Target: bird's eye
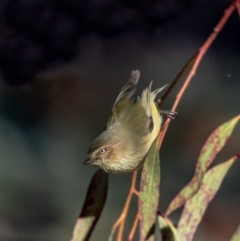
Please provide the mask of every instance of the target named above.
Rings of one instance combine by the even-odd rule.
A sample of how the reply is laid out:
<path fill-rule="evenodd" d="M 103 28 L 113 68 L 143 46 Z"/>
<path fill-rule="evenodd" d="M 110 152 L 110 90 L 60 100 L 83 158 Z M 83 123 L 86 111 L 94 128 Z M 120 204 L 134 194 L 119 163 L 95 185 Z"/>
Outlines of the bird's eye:
<path fill-rule="evenodd" d="M 103 154 L 107 151 L 103 148 L 102 149 L 101 148 L 99 152 L 101 153 L 99 154 Z"/>

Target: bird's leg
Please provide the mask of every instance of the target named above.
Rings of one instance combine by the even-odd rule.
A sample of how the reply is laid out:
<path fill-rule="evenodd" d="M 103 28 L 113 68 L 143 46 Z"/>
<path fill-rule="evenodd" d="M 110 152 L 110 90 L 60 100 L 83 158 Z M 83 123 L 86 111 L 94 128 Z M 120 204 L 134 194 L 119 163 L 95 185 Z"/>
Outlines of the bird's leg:
<path fill-rule="evenodd" d="M 175 117 L 177 114 L 177 112 L 176 111 L 168 110 L 159 110 L 159 113 L 162 115 L 164 115 L 168 117 L 168 118 L 175 119 Z"/>

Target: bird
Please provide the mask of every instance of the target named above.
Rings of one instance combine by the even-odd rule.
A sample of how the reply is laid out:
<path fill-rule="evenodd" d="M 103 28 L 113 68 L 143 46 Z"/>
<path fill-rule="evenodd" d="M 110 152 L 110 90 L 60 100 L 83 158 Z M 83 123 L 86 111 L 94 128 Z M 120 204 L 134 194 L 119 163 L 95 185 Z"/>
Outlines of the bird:
<path fill-rule="evenodd" d="M 83 165 L 95 165 L 107 172 L 118 174 L 132 172 L 141 168 L 152 145 L 157 138 L 160 132 L 163 120 L 163 114 L 173 119 L 178 112 L 172 111 L 165 111 L 159 110 L 157 104 L 154 102 L 155 98 L 167 85 L 164 86 L 153 91 L 151 91 L 153 80 L 149 83 L 148 87 L 143 90 L 141 95 L 135 99 L 131 98 L 136 90 L 136 87 L 140 77 L 140 70 L 133 70 L 130 75 L 126 83 L 122 88 L 113 106 L 106 125 L 106 129 L 94 140 L 87 151 L 88 156 Z"/>

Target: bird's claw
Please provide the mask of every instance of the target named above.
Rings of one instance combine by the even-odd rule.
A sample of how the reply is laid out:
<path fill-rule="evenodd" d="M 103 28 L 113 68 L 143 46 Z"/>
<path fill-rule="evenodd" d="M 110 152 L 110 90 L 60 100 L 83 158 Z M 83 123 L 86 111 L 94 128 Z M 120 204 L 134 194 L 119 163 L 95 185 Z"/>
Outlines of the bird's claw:
<path fill-rule="evenodd" d="M 171 119 L 175 119 L 175 117 L 177 114 L 177 112 L 175 111 L 170 110 L 168 111 L 162 111 L 161 109 L 160 113 L 167 116 L 167 117 Z"/>

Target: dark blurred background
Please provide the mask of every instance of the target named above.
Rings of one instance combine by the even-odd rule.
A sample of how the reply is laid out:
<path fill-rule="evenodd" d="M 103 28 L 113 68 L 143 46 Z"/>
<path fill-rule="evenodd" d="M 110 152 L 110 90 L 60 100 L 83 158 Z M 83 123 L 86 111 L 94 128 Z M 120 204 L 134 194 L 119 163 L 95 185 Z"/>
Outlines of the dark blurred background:
<path fill-rule="evenodd" d="M 44 0 L 0 0 L 0 66 L 1 70 L 0 93 L 0 241 L 59 241 L 70 240 L 75 221 L 83 203 L 88 184 L 96 168 L 83 166 L 89 144 L 103 130 L 111 107 L 118 93 L 132 70 L 139 69 L 141 73 L 139 89 L 143 88 L 153 79 L 155 88 L 171 82 L 191 56 L 196 52 L 209 35 L 231 1 L 200 0 Z M 197 73 L 187 90 L 177 110 L 179 114 L 171 124 L 161 151 L 162 176 L 160 210 L 164 212 L 169 202 L 193 175 L 195 164 L 201 148 L 208 136 L 217 126 L 239 114 L 240 98 L 240 26 L 238 14 L 235 12 L 204 58 Z M 240 222 L 240 164 L 236 163 L 229 172 L 217 196 L 210 205 L 196 235 L 195 241 L 208 240 L 228 241 Z M 91 240 L 105 241 L 115 220 L 121 212 L 129 186 L 131 175 L 111 175 L 108 198 L 105 208 Z M 240 125 L 238 125 L 226 146 L 218 156 L 215 163 L 224 161 L 240 151 Z M 180 82 L 164 104 L 164 109 L 171 109 L 176 94 L 182 82 Z M 130 229 L 138 204 L 135 197 L 131 207 L 127 229 Z M 173 220 L 177 222 L 179 211 L 172 215 Z"/>

